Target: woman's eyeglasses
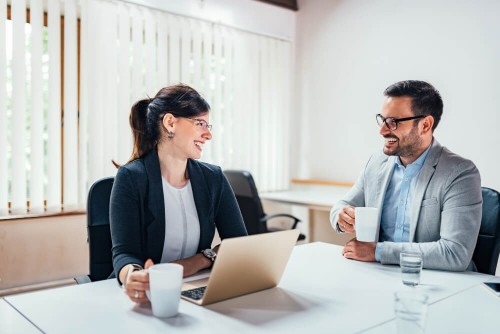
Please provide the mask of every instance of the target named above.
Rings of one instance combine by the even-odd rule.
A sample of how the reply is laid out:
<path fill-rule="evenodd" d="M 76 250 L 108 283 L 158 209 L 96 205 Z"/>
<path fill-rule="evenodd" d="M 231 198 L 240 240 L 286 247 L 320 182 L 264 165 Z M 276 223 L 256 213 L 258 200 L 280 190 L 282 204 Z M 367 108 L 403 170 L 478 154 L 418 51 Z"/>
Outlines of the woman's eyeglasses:
<path fill-rule="evenodd" d="M 195 126 L 198 127 L 203 130 L 207 130 L 207 128 L 210 132 L 212 128 L 212 124 L 207 123 L 205 120 L 196 118 L 184 118 L 191 121 L 193 121 Z"/>

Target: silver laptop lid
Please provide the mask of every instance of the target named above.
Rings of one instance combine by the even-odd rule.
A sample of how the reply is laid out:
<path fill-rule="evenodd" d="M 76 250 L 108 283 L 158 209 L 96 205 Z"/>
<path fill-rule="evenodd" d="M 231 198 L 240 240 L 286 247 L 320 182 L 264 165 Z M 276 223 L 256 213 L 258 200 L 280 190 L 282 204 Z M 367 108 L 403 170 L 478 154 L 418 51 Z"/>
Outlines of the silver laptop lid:
<path fill-rule="evenodd" d="M 274 287 L 279 283 L 288 262 L 290 255 L 300 233 L 297 229 L 234 238 L 224 239 L 218 251 L 217 259 L 214 264 L 203 299 L 197 303 L 203 305 Z"/>

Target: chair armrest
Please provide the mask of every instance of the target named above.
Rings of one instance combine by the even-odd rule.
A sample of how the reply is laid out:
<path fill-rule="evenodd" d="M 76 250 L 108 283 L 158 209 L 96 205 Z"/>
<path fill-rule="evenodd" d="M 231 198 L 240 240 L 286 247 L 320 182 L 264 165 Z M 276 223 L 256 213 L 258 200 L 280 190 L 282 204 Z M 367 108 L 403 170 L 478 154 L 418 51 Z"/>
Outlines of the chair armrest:
<path fill-rule="evenodd" d="M 85 276 L 78 276 L 73 279 L 75 280 L 77 284 L 82 284 L 91 283 L 91 281 L 88 275 L 83 275 Z"/>
<path fill-rule="evenodd" d="M 266 223 L 271 219 L 283 217 L 292 219 L 294 222 L 293 221 L 292 229 L 294 229 L 296 228 L 298 223 L 302 221 L 298 218 L 292 215 L 283 213 L 278 213 L 280 214 L 267 215 L 261 218 L 260 221 L 261 222 Z"/>

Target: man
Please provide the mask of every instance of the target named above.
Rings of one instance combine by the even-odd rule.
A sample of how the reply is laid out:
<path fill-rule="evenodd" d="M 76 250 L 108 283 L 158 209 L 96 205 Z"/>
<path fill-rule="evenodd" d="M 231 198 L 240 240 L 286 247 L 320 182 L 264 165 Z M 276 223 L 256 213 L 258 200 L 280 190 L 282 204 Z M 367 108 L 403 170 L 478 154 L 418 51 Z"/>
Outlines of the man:
<path fill-rule="evenodd" d="M 331 225 L 340 233 L 355 232 L 355 207 L 369 206 L 379 208 L 380 221 L 379 242 L 361 242 L 354 238 L 344 246 L 343 255 L 347 258 L 362 261 L 376 261 L 386 264 L 399 264 L 399 256 L 402 251 L 421 251 L 424 268 L 455 271 L 475 270 L 475 266 L 471 260 L 478 236 L 482 212 L 482 200 L 480 174 L 474 164 L 443 147 L 432 135 L 441 118 L 443 105 L 440 94 L 432 85 L 421 81 L 402 81 L 392 85 L 385 90 L 386 99 L 382 107 L 381 113 L 376 116 L 380 129 L 380 133 L 385 139 L 383 151 L 375 154 L 370 158 L 359 178 L 344 199 L 335 204 L 330 213 Z"/>

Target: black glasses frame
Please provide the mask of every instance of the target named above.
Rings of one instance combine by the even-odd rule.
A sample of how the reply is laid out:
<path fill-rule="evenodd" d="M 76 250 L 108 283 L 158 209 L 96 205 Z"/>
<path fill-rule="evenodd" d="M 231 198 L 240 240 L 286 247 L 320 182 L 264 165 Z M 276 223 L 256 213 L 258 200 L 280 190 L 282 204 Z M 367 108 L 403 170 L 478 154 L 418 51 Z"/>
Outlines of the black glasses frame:
<path fill-rule="evenodd" d="M 377 114 L 376 117 L 377 122 L 379 126 L 382 126 L 385 122 L 385 124 L 389 130 L 393 131 L 397 129 L 399 123 L 405 121 L 419 119 L 427 117 L 429 115 L 420 115 L 411 117 L 401 118 L 396 118 L 390 117 L 386 118 L 381 115 L 382 114 Z"/>

